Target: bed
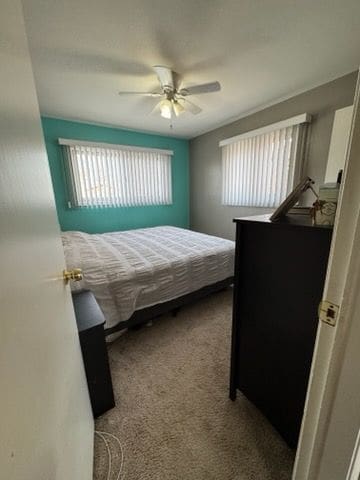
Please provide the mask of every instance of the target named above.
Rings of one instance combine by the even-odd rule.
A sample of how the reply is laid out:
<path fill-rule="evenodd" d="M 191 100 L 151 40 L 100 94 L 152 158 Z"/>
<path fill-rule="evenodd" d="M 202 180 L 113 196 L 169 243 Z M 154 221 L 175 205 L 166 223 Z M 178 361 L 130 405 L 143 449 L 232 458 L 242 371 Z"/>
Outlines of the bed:
<path fill-rule="evenodd" d="M 233 279 L 235 245 L 232 241 L 172 226 L 162 226 L 127 231 L 98 234 L 90 234 L 78 231 L 62 232 L 62 238 L 67 268 L 81 268 L 83 272 L 83 280 L 72 285 L 73 290 L 88 290 L 92 291 L 106 319 L 105 332 L 108 335 L 127 327 L 136 325 L 168 311 L 175 310 L 184 304 L 230 285 Z"/>

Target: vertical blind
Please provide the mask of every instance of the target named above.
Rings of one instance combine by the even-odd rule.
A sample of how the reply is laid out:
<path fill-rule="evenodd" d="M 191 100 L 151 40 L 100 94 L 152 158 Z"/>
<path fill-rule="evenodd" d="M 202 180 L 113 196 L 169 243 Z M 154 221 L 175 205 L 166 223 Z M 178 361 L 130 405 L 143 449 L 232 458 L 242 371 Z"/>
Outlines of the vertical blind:
<path fill-rule="evenodd" d="M 265 128 L 258 131 L 254 131 L 254 135 L 249 134 L 241 135 L 234 141 L 220 143 L 222 147 L 222 201 L 223 205 L 241 206 L 276 207 L 283 201 L 296 183 L 300 180 L 302 172 L 306 131 L 306 123 L 284 126 L 283 121 L 280 127 L 269 131 Z"/>
<path fill-rule="evenodd" d="M 69 194 L 69 204 L 73 207 L 96 207 L 129 206 L 159 205 L 172 203 L 171 167 L 171 151 L 151 149 L 130 148 L 126 146 L 115 146 L 102 144 L 78 143 L 74 141 L 59 139 L 59 143 L 63 144 L 64 152 L 65 168 Z"/>

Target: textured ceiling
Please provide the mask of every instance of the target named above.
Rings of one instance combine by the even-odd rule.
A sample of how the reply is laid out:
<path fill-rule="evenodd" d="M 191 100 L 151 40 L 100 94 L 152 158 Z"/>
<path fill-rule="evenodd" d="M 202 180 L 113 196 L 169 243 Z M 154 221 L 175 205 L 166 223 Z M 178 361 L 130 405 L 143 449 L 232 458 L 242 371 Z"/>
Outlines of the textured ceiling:
<path fill-rule="evenodd" d="M 191 138 L 254 110 L 326 82 L 356 69 L 360 63 L 360 0 L 138 0 L 27 0 L 23 2 L 27 31 L 42 114 Z M 120 90 L 152 91 L 158 87 L 157 80 L 151 66 L 158 64 L 167 65 L 183 76 L 183 86 L 219 80 L 222 86 L 221 92 L 190 97 L 204 110 L 198 115 L 184 114 L 174 120 L 172 130 L 169 121 L 156 114 L 150 114 L 157 99 L 133 97 L 121 97 L 116 93 Z"/>

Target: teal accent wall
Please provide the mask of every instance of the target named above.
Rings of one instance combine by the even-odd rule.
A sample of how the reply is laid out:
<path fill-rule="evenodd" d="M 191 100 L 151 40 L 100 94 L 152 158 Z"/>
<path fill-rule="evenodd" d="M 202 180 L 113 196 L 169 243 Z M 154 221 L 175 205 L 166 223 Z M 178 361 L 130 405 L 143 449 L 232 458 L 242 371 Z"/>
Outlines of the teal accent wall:
<path fill-rule="evenodd" d="M 189 224 L 189 141 L 176 138 L 150 134 L 71 121 L 42 117 L 42 124 L 46 145 L 54 191 L 59 222 L 62 230 L 79 230 L 91 233 L 96 233 L 162 225 L 172 225 L 187 228 Z M 79 209 L 69 208 L 67 204 L 67 196 L 61 149 L 57 138 L 64 138 L 88 141 L 112 143 L 173 150 L 174 154 L 172 158 L 172 181 L 173 205 L 135 207 L 118 207 L 89 209 L 85 208 Z"/>

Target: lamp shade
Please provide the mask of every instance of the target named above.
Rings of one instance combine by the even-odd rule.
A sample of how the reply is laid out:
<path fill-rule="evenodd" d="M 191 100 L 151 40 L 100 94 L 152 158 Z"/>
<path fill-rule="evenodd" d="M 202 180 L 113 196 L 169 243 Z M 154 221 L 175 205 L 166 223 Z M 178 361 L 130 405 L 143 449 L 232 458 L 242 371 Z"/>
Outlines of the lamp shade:
<path fill-rule="evenodd" d="M 185 109 L 180 103 L 175 100 L 173 103 L 173 109 L 175 113 L 176 116 L 178 116 L 182 113 L 183 113 Z"/>
<path fill-rule="evenodd" d="M 168 119 L 171 119 L 172 113 L 172 104 L 170 100 L 166 99 L 160 103 L 160 108 L 161 116 Z"/>

